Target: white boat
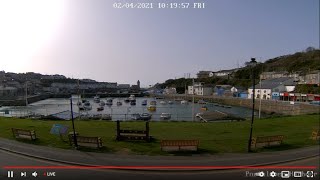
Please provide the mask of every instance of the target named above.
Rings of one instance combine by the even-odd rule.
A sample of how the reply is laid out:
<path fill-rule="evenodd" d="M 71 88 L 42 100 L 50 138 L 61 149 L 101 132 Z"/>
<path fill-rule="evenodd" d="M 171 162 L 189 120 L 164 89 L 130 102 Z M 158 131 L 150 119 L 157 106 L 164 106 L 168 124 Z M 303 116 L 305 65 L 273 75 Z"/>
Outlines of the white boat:
<path fill-rule="evenodd" d="M 99 104 L 101 106 L 105 106 L 105 102 L 101 100 Z"/>
<path fill-rule="evenodd" d="M 129 100 L 132 101 L 136 101 L 135 95 L 130 95 Z"/>
<path fill-rule="evenodd" d="M 165 101 L 159 101 L 161 102 L 159 103 L 164 105 L 168 103 Z"/>
<path fill-rule="evenodd" d="M 100 97 L 96 95 L 95 97 L 94 95 L 94 101 L 95 103 L 99 103 L 100 101 Z"/>
<path fill-rule="evenodd" d="M 161 113 L 160 118 L 160 119 L 164 120 L 168 120 L 171 119 L 171 114 L 169 113 Z"/>
<path fill-rule="evenodd" d="M 110 98 L 106 100 L 106 105 L 111 106 L 113 105 L 113 100 Z"/>
<path fill-rule="evenodd" d="M 173 104 L 173 101 L 168 101 L 168 104 Z"/>
<path fill-rule="evenodd" d="M 140 120 L 141 117 L 140 114 L 136 113 L 134 114 L 132 114 L 131 117 L 132 120 Z"/>
<path fill-rule="evenodd" d="M 182 99 L 181 104 L 188 104 L 188 101 L 184 100 L 183 101 Z"/>
<path fill-rule="evenodd" d="M 102 114 L 101 117 L 102 120 L 112 120 L 112 116 L 109 114 Z"/>

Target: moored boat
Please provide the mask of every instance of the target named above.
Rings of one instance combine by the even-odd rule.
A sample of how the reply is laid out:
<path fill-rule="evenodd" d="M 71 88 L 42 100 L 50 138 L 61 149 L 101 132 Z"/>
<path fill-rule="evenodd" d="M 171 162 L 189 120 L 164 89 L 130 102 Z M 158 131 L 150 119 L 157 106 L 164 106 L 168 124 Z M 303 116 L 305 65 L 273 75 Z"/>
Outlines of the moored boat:
<path fill-rule="evenodd" d="M 171 114 L 169 113 L 161 113 L 160 118 L 160 119 L 164 120 L 168 120 L 171 119 Z"/>
<path fill-rule="evenodd" d="M 136 100 L 132 101 L 131 100 L 130 105 L 136 105 L 136 101 L 134 101 Z"/>
<path fill-rule="evenodd" d="M 113 105 L 113 100 L 110 98 L 106 100 L 106 105 L 111 106 Z"/>
<path fill-rule="evenodd" d="M 164 105 L 168 103 L 165 101 L 160 101 L 160 104 Z"/>
<path fill-rule="evenodd" d="M 181 104 L 188 104 L 188 101 L 184 100 L 183 101 L 182 99 Z"/>
<path fill-rule="evenodd" d="M 146 120 L 147 121 L 151 119 L 152 115 L 148 113 L 144 113 L 140 115 L 140 119 L 142 120 Z"/>
<path fill-rule="evenodd" d="M 173 101 L 168 101 L 168 104 L 173 104 Z"/>
<path fill-rule="evenodd" d="M 97 109 L 97 111 L 103 111 L 104 110 L 104 106 L 99 106 Z"/>
<path fill-rule="evenodd" d="M 203 106 L 199 109 L 202 111 L 207 111 L 208 110 L 207 106 Z"/>
<path fill-rule="evenodd" d="M 199 100 L 198 103 L 199 104 L 206 104 L 208 103 L 203 100 Z"/>
<path fill-rule="evenodd" d="M 146 106 L 147 104 L 147 100 L 143 100 L 141 104 L 142 106 Z"/>
<path fill-rule="evenodd" d="M 83 108 L 84 106 L 84 110 L 91 110 L 92 108 L 92 107 L 89 101 L 87 101 L 85 102 Z"/>
<path fill-rule="evenodd" d="M 101 106 L 105 106 L 105 102 L 101 100 L 99 104 Z"/>
<path fill-rule="evenodd" d="M 118 101 L 117 104 L 117 106 L 121 106 L 122 104 L 122 102 Z"/>
<path fill-rule="evenodd" d="M 102 114 L 101 117 L 102 120 L 112 120 L 112 116 L 109 114 Z"/>
<path fill-rule="evenodd" d="M 94 95 L 94 100 L 92 100 L 96 103 L 99 103 L 100 102 L 100 98 L 97 94 L 95 97 Z"/>
<path fill-rule="evenodd" d="M 149 105 L 147 109 L 150 111 L 156 111 L 156 106 L 154 105 Z"/>
<path fill-rule="evenodd" d="M 152 101 L 151 100 L 150 105 L 156 105 L 158 103 L 156 101 Z"/>
<path fill-rule="evenodd" d="M 140 120 L 141 116 L 139 115 L 141 114 L 135 113 L 131 115 L 131 119 L 134 120 Z"/>
<path fill-rule="evenodd" d="M 131 95 L 130 94 L 129 101 L 133 102 L 131 101 L 136 101 L 135 95 Z"/>

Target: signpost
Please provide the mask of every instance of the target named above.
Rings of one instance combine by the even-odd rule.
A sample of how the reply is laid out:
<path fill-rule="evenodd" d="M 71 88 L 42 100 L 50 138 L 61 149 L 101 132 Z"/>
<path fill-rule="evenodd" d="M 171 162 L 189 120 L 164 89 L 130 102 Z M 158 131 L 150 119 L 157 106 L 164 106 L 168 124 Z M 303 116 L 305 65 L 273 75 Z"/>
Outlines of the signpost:
<path fill-rule="evenodd" d="M 52 129 L 51 127 L 50 133 L 55 135 L 59 135 L 62 140 L 63 140 L 63 135 L 66 135 L 68 132 L 69 127 L 64 125 L 58 124 L 53 124 Z"/>

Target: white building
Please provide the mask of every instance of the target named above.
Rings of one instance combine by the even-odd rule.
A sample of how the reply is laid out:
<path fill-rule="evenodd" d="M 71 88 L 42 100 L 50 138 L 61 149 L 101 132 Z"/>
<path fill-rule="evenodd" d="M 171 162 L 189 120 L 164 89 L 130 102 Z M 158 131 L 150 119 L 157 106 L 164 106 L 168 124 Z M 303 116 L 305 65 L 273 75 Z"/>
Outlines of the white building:
<path fill-rule="evenodd" d="M 163 92 L 163 94 L 176 94 L 177 93 L 176 88 L 171 87 L 171 88 L 166 87 Z"/>
<path fill-rule="evenodd" d="M 214 72 L 210 71 L 200 71 L 197 73 L 197 77 L 200 78 L 206 78 L 213 77 L 214 76 Z"/>
<path fill-rule="evenodd" d="M 233 69 L 229 70 L 221 70 L 214 73 L 214 75 L 218 77 L 222 77 L 230 75 L 234 72 L 235 72 L 239 69 Z"/>
<path fill-rule="evenodd" d="M 4 97 L 8 96 L 6 97 L 11 96 L 9 97 L 13 96 L 16 96 L 18 92 L 18 89 L 16 87 L 0 86 L 0 97 L 2 97 L 2 96 Z"/>
<path fill-rule="evenodd" d="M 258 99 L 264 99 L 269 100 L 267 99 L 272 99 L 272 93 L 275 92 L 290 92 L 294 91 L 295 86 L 294 83 L 294 78 L 286 77 L 281 77 L 283 78 L 278 78 L 265 80 L 260 83 L 256 85 L 255 86 L 255 98 Z M 253 89 L 251 86 L 248 90 L 248 98 L 251 99 L 252 99 L 253 95 Z"/>
<path fill-rule="evenodd" d="M 202 95 L 205 96 L 212 95 L 213 90 L 212 87 L 208 87 L 204 86 L 204 84 L 200 82 L 198 82 L 196 83 L 195 81 L 194 86 L 188 86 L 188 94 Z"/>

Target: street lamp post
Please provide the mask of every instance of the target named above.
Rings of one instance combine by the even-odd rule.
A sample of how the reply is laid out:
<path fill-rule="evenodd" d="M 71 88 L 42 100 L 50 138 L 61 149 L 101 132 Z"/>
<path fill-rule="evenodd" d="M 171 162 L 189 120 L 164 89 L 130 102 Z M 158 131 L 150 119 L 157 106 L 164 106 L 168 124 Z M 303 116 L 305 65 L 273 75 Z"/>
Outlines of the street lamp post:
<path fill-rule="evenodd" d="M 255 83 L 254 70 L 254 66 L 255 66 L 257 62 L 256 62 L 255 58 L 251 58 L 251 60 L 249 64 L 251 66 L 252 76 L 252 84 L 253 88 L 252 103 L 252 113 L 250 129 L 250 133 L 248 145 L 248 152 L 252 152 L 251 148 L 252 136 L 253 127 L 254 117 L 255 100 Z"/>
<path fill-rule="evenodd" d="M 73 131 L 73 137 L 75 148 L 78 148 L 77 139 L 75 129 L 74 122 L 73 111 L 72 96 L 71 96 L 70 100 L 71 112 L 71 116 Z"/>
<path fill-rule="evenodd" d="M 193 90 L 192 97 L 192 120 L 194 123 L 195 119 L 193 118 L 195 118 L 194 114 L 195 108 L 194 110 L 195 96 L 194 83 L 194 79 L 193 77 L 192 86 L 192 92 Z"/>

